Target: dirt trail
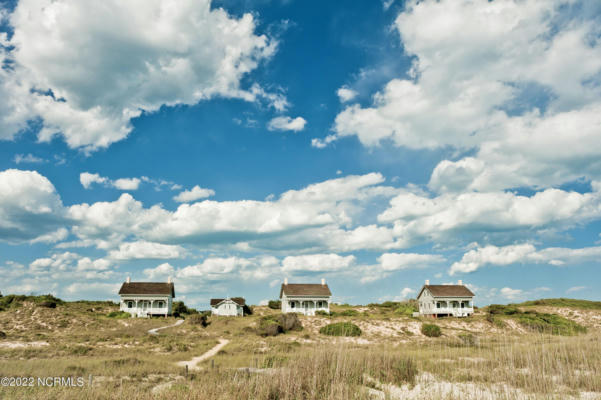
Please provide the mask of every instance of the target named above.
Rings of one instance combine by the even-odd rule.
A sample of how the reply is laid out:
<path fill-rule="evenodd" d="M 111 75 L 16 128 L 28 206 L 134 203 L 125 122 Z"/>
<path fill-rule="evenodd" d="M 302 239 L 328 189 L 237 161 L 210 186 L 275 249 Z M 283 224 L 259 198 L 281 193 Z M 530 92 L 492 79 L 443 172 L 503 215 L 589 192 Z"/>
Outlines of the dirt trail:
<path fill-rule="evenodd" d="M 148 332 L 149 334 L 154 335 L 158 335 L 158 331 L 164 329 L 181 325 L 184 321 L 185 320 L 179 320 L 174 324 L 162 327 L 151 329 Z"/>
<path fill-rule="evenodd" d="M 219 343 L 215 346 L 203 354 L 188 361 L 181 361 L 176 364 L 182 367 L 188 366 L 189 370 L 198 370 L 202 369 L 197 366 L 198 363 L 216 355 L 221 349 L 229 343 L 229 340 L 221 338 L 219 338 Z"/>

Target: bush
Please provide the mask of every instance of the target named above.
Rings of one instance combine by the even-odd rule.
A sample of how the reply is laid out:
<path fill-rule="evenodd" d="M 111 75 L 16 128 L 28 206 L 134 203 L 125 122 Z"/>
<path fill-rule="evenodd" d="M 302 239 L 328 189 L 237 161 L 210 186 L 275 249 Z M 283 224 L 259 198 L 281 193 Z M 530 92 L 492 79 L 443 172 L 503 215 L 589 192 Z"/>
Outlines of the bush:
<path fill-rule="evenodd" d="M 362 332 L 360 328 L 356 325 L 349 322 L 339 322 L 335 323 L 329 324 L 321 328 L 319 332 L 322 334 L 332 336 L 360 336 Z"/>
<path fill-rule="evenodd" d="M 432 324 L 422 324 L 421 329 L 422 334 L 423 334 L 428 337 L 440 337 L 442 333 L 440 328 L 438 325 Z"/>
<path fill-rule="evenodd" d="M 270 317 L 265 317 L 259 320 L 259 324 L 257 330 L 257 334 L 264 336 L 276 336 L 279 334 L 284 332 L 282 327 L 279 322 L 275 320 Z"/>
<path fill-rule="evenodd" d="M 0 332 L 0 339 L 6 338 L 6 336 L 7 336 L 5 332 L 1 331 Z"/>
<path fill-rule="evenodd" d="M 463 342 L 464 345 L 469 346 L 474 346 L 478 345 L 478 341 L 479 342 L 477 337 L 471 333 L 462 333 L 458 335 L 459 339 Z"/>
<path fill-rule="evenodd" d="M 299 331 L 303 329 L 302 325 L 297 314 L 292 313 L 290 314 L 281 314 L 278 316 L 266 316 L 260 319 L 257 330 L 257 334 L 264 336 L 273 336 L 293 330 Z"/>
<path fill-rule="evenodd" d="M 274 309 L 278 310 L 281 309 L 281 301 L 279 300 L 271 300 L 269 301 L 268 302 L 268 306 L 270 309 Z"/>
<path fill-rule="evenodd" d="M 39 307 L 53 308 L 56 308 L 57 305 L 56 302 L 52 301 L 44 301 L 38 304 Z"/>
<path fill-rule="evenodd" d="M 360 313 L 355 310 L 351 309 L 347 309 L 337 313 L 335 314 L 341 316 L 351 317 L 359 315 L 359 314 Z"/>
<path fill-rule="evenodd" d="M 321 310 L 317 310 L 315 313 L 315 315 L 322 316 L 330 316 L 330 313 L 326 312 L 328 311 Z"/>
<path fill-rule="evenodd" d="M 130 318 L 130 314 L 128 312 L 120 311 L 112 311 L 114 312 L 109 312 L 107 315 L 108 318 L 123 319 L 125 319 Z"/>
<path fill-rule="evenodd" d="M 203 313 L 201 314 L 194 314 L 188 317 L 187 319 L 190 324 L 195 325 L 200 325 L 204 328 L 206 328 L 211 323 L 208 321 L 208 317 L 207 313 Z"/>
<path fill-rule="evenodd" d="M 567 319 L 554 314 L 550 314 L 534 312 L 527 313 L 523 313 L 517 316 L 518 322 L 529 329 L 540 332 L 549 333 L 557 335 L 572 335 L 586 332 L 587 329 L 573 321 Z"/>
<path fill-rule="evenodd" d="M 279 322 L 284 332 L 290 331 L 292 330 L 299 331 L 303 329 L 303 327 L 299 319 L 297 314 L 293 313 L 287 314 L 281 314 L 279 317 Z"/>

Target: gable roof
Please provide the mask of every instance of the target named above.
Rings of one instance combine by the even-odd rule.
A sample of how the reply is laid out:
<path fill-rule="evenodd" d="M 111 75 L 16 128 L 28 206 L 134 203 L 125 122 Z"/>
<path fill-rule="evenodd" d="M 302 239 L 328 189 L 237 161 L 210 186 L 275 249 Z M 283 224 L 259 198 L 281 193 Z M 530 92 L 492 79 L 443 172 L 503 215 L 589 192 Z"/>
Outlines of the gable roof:
<path fill-rule="evenodd" d="M 475 295 L 464 285 L 424 285 L 421 290 L 417 298 L 420 297 L 424 289 L 428 289 L 433 297 L 474 297 Z"/>
<path fill-rule="evenodd" d="M 121 287 L 118 294 L 121 295 L 170 295 L 175 298 L 174 283 L 152 282 L 124 282 Z"/>
<path fill-rule="evenodd" d="M 245 299 L 241 297 L 234 297 L 229 299 L 230 300 L 234 301 L 237 304 L 241 306 L 244 306 L 245 304 Z M 217 305 L 226 300 L 228 299 L 212 299 L 210 300 L 210 304 L 212 307 Z"/>
<path fill-rule="evenodd" d="M 282 284 L 280 292 L 280 299 L 284 293 L 289 296 L 332 296 L 331 292 L 327 284 Z"/>

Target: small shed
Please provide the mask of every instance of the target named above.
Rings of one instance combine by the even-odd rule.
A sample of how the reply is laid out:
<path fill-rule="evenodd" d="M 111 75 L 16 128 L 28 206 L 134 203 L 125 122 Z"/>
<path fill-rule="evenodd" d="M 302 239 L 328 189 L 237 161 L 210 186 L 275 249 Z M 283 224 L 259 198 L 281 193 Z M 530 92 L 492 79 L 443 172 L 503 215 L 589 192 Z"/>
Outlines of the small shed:
<path fill-rule="evenodd" d="M 234 297 L 232 298 L 211 299 L 210 302 L 212 315 L 223 316 L 244 316 L 245 299 L 241 297 Z"/>

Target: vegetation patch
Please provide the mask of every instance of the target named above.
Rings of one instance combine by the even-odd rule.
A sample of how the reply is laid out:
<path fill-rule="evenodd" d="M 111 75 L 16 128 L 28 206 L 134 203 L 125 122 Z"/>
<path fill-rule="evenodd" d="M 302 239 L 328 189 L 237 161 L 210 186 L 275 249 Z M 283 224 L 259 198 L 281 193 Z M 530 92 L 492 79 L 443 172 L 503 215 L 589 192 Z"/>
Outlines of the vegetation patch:
<path fill-rule="evenodd" d="M 281 309 L 281 301 L 279 300 L 271 300 L 269 301 L 268 302 L 268 306 L 270 309 L 274 309 L 277 310 Z"/>
<path fill-rule="evenodd" d="M 208 316 L 209 312 L 204 312 L 200 314 L 194 314 L 188 317 L 187 320 L 190 324 L 195 325 L 200 325 L 204 328 L 205 328 L 211 324 L 208 320 Z"/>
<path fill-rule="evenodd" d="M 441 330 L 439 326 L 434 324 L 422 324 L 421 329 L 422 334 L 423 334 L 428 337 L 440 337 L 442 334 Z"/>
<path fill-rule="evenodd" d="M 581 326 L 575 322 L 554 314 L 541 313 L 535 312 L 526 312 L 520 314 L 516 317 L 519 323 L 531 330 L 558 335 L 573 335 L 586 332 L 587 331 L 586 327 Z"/>
<path fill-rule="evenodd" d="M 264 336 L 273 336 L 290 331 L 299 331 L 303 329 L 302 324 L 299 319 L 297 314 L 291 313 L 289 314 L 271 315 L 261 318 L 258 323 L 257 334 Z"/>
<path fill-rule="evenodd" d="M 1 331 L 0 332 L 0 339 L 6 338 L 6 336 L 7 336 L 5 332 Z"/>
<path fill-rule="evenodd" d="M 548 299 L 543 299 L 531 301 L 527 301 L 522 303 L 515 304 L 521 306 L 541 306 L 564 307 L 571 307 L 585 309 L 601 309 L 601 301 L 593 301 L 583 300 L 564 298 L 552 298 Z"/>
<path fill-rule="evenodd" d="M 122 311 L 111 311 L 113 312 L 109 312 L 107 315 L 108 318 L 121 319 L 126 319 L 131 317 L 129 313 Z"/>
<path fill-rule="evenodd" d="M 356 336 L 360 336 L 362 333 L 361 329 L 356 325 L 352 323 L 348 322 L 339 322 L 335 323 L 329 324 L 321 328 L 319 332 L 322 334 L 332 336 L 345 336 L 349 337 Z"/>

